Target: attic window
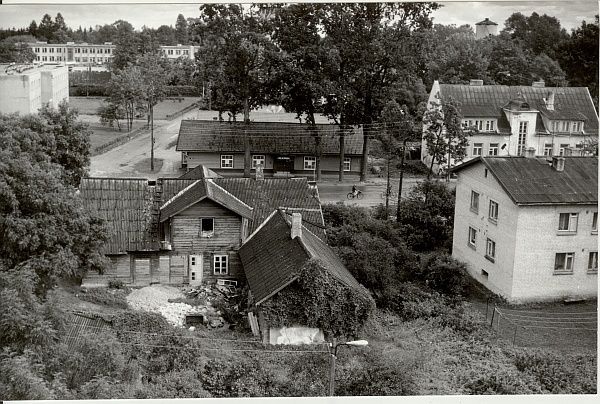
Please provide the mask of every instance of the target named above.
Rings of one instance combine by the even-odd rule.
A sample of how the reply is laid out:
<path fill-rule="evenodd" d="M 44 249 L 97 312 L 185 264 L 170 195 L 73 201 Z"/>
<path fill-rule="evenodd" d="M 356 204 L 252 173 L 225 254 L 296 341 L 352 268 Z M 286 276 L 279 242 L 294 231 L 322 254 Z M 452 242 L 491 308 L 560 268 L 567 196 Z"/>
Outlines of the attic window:
<path fill-rule="evenodd" d="M 524 102 L 522 103 L 521 104 L 520 109 L 523 110 L 529 110 L 530 108 L 528 103 Z"/>
<path fill-rule="evenodd" d="M 214 235 L 214 219 L 212 218 L 201 218 L 200 221 L 200 237 L 213 237 Z"/>

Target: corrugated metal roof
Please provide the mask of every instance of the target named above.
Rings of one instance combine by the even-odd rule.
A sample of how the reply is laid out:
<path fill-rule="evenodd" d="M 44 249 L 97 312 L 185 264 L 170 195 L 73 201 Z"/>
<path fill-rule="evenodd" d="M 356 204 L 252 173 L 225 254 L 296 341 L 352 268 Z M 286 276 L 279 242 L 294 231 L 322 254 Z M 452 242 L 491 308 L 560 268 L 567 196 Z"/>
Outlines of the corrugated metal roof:
<path fill-rule="evenodd" d="M 529 158 L 520 156 L 518 157 L 482 157 L 475 159 L 456 167 L 454 171 L 459 172 L 466 167 L 483 162 L 515 203 L 519 205 L 566 204 L 598 204 L 598 161 L 596 157 L 565 156 L 564 171 L 556 171 L 545 158 Z"/>
<path fill-rule="evenodd" d="M 244 152 L 244 123 L 194 120 L 182 120 L 180 128 L 176 151 L 226 152 Z M 249 126 L 247 131 L 252 153 L 279 154 L 299 154 L 314 153 L 315 147 L 315 140 L 310 134 L 310 129 L 308 125 L 293 123 L 269 122 L 252 122 Z M 339 154 L 339 129 L 338 125 L 322 124 L 316 124 L 317 129 L 321 136 L 321 146 L 324 154 Z M 345 138 L 345 155 L 362 155 L 363 133 L 362 128 L 354 128 L 347 131 Z"/>
<path fill-rule="evenodd" d="M 477 86 L 453 84 L 440 84 L 440 94 L 444 97 L 452 97 L 460 103 L 461 114 L 465 117 L 474 118 L 481 117 L 500 118 L 505 119 L 501 109 L 516 98 L 521 98 L 529 104 L 530 109 L 537 110 L 554 120 L 583 120 L 586 134 L 598 134 L 598 117 L 587 88 L 583 87 L 544 87 L 491 85 Z M 554 111 L 547 111 L 545 100 L 552 91 L 554 95 Z M 536 125 L 538 131 L 546 130 L 542 126 Z"/>
<path fill-rule="evenodd" d="M 239 252 L 250 289 L 257 303 L 264 301 L 292 282 L 303 265 L 311 259 L 318 259 L 323 266 L 336 280 L 370 298 L 368 290 L 358 283 L 329 246 L 304 226 L 304 215 L 302 237 L 291 239 L 291 226 L 289 216 L 279 209 L 275 214 L 271 215 L 258 231 L 240 248 Z"/>

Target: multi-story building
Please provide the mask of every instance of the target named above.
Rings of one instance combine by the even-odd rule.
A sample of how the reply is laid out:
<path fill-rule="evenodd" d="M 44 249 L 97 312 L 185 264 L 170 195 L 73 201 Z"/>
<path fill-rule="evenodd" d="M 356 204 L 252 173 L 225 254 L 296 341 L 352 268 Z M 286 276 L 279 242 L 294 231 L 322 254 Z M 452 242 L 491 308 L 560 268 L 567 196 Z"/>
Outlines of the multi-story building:
<path fill-rule="evenodd" d="M 584 87 L 563 87 L 557 88 L 545 87 L 543 82 L 536 82 L 531 86 L 483 85 L 483 80 L 471 80 L 470 85 L 442 84 L 435 80 L 429 98 L 429 108 L 436 108 L 441 99 L 446 100 L 452 98 L 458 102 L 462 119 L 463 126 L 477 129 L 478 133 L 469 138 L 469 144 L 465 161 L 478 156 L 523 156 L 528 148 L 533 148 L 536 156 L 558 156 L 591 154 L 591 146 L 598 143 L 598 115 L 588 89 Z M 421 159 L 429 166 L 432 159 L 427 150 L 427 143 L 423 141 Z"/>
<path fill-rule="evenodd" d="M 535 157 L 530 149 L 528 156 L 494 157 L 479 157 L 457 166 L 454 170 L 458 175 L 457 183 L 452 256 L 467 264 L 469 274 L 492 291 L 515 303 L 534 301 L 597 297 L 598 282 L 598 161 L 596 157 L 569 156 L 563 157 Z"/>
<path fill-rule="evenodd" d="M 68 67 L 56 64 L 41 65 L 36 64 L 0 65 L 0 113 L 13 113 L 17 112 L 22 114 L 35 113 L 44 105 L 49 103 L 55 109 L 63 99 L 69 100 L 69 84 Z"/>
<path fill-rule="evenodd" d="M 36 42 L 29 45 L 36 55 L 36 62 L 57 62 L 81 64 L 104 64 L 109 63 L 114 54 L 116 46 L 110 42 L 106 42 L 103 44 L 95 44 L 68 42 L 65 44 L 49 44 L 46 42 Z M 172 59 L 183 57 L 193 59 L 198 46 L 190 45 L 183 45 L 179 44 L 175 46 L 161 46 L 161 51 L 167 58 Z"/>

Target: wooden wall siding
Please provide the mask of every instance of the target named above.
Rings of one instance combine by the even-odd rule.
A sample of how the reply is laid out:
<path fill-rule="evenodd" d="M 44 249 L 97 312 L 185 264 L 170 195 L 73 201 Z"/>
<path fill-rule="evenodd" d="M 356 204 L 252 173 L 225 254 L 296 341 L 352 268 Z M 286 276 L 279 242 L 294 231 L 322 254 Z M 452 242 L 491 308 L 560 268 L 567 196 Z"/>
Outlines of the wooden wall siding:
<path fill-rule="evenodd" d="M 170 256 L 170 261 L 169 284 L 181 284 L 189 282 L 188 275 L 188 266 L 187 255 L 177 254 Z"/>
<path fill-rule="evenodd" d="M 151 280 L 150 271 L 151 266 L 150 263 L 150 258 L 134 258 L 134 285 L 149 285 Z"/>
<path fill-rule="evenodd" d="M 169 284 L 170 282 L 170 271 L 171 273 L 170 264 L 170 257 L 169 255 L 159 256 L 159 272 L 158 281 L 162 284 Z"/>
<path fill-rule="evenodd" d="M 205 251 L 202 253 L 203 257 L 203 282 L 216 283 L 217 279 L 234 279 L 240 282 L 245 282 L 245 276 L 240 258 L 238 252 L 232 249 L 227 250 L 219 250 Z M 213 257 L 215 254 L 220 255 L 227 255 L 229 260 L 228 273 L 227 275 L 219 274 L 215 275 L 213 265 Z"/>
<path fill-rule="evenodd" d="M 116 276 L 116 280 L 121 281 L 124 283 L 129 284 L 133 282 L 132 277 L 132 269 L 131 271 L 132 260 L 130 255 L 119 255 L 117 256 L 111 256 L 112 265 L 115 269 Z"/>

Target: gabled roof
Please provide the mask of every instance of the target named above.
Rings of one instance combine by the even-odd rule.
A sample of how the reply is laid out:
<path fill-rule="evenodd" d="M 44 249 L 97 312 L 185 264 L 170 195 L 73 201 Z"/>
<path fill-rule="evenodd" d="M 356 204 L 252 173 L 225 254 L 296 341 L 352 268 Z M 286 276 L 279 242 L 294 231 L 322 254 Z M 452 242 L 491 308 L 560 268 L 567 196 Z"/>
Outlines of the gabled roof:
<path fill-rule="evenodd" d="M 162 205 L 160 209 L 160 223 L 164 221 L 202 200 L 207 198 L 227 208 L 243 217 L 252 218 L 252 208 L 209 179 L 207 180 L 197 180 L 193 183 L 189 185 Z"/>
<path fill-rule="evenodd" d="M 291 239 L 291 225 L 286 213 L 280 210 L 273 212 L 246 241 L 238 251 L 242 262 L 249 286 L 256 303 L 260 304 L 274 295 L 294 281 L 300 269 L 311 259 L 318 259 L 325 269 L 337 280 L 343 284 L 369 297 L 369 292 L 353 277 L 330 247 L 306 228 L 303 223 L 302 236 Z"/>
<path fill-rule="evenodd" d="M 176 150 L 180 151 L 203 152 L 244 152 L 244 123 L 195 120 L 182 120 Z M 248 127 L 247 131 L 252 153 L 277 154 L 314 154 L 315 142 L 309 131 L 309 126 L 305 124 L 274 122 L 252 122 Z M 339 126 L 331 124 L 316 124 L 317 129 L 322 136 L 321 145 L 324 154 L 339 154 Z M 345 155 L 362 155 L 363 133 L 362 128 L 353 128 L 348 130 L 345 139 Z"/>
<path fill-rule="evenodd" d="M 584 126 L 586 134 L 598 134 L 598 116 L 587 87 L 544 87 L 522 86 L 485 85 L 439 84 L 441 95 L 446 98 L 450 96 L 460 102 L 460 110 L 463 117 L 468 118 L 486 117 L 499 119 L 498 125 L 501 133 L 510 128 L 502 110 L 504 106 L 519 98 L 527 102 L 531 110 L 536 110 L 553 120 L 581 120 L 585 122 Z M 548 99 L 550 92 L 554 92 L 554 111 L 547 110 L 545 99 Z M 535 128 L 539 131 L 547 131 L 540 119 Z"/>
<path fill-rule="evenodd" d="M 529 158 L 521 156 L 517 157 L 493 157 L 487 156 L 473 159 L 454 168 L 453 172 L 459 172 L 467 167 L 477 164 L 484 164 L 516 205 L 551 205 L 574 204 L 598 204 L 598 159 L 594 157 L 566 156 L 564 163 L 564 171 L 557 171 L 552 166 L 552 162 L 542 158 L 533 157 Z"/>
<path fill-rule="evenodd" d="M 179 177 L 181 179 L 197 179 L 222 178 L 222 176 L 210 169 L 202 165 L 199 165 Z"/>
<path fill-rule="evenodd" d="M 300 212 L 306 220 L 306 226 L 321 238 L 325 239 L 324 221 L 316 190 L 309 185 L 306 178 L 278 179 L 266 179 L 259 181 L 249 178 L 223 178 L 211 180 L 200 180 L 165 178 L 159 178 L 153 186 L 145 179 L 83 178 L 79 187 L 85 206 L 96 211 L 106 220 L 111 235 L 106 246 L 106 254 L 124 254 L 130 251 L 150 251 L 159 249 L 159 216 L 163 207 L 162 217 L 168 217 L 199 198 L 211 196 L 216 201 L 250 219 L 249 224 L 249 232 L 253 232 L 268 216 L 272 211 L 279 208 L 292 212 Z M 189 186 L 189 193 L 181 192 Z M 173 199 L 169 206 L 164 205 Z"/>

